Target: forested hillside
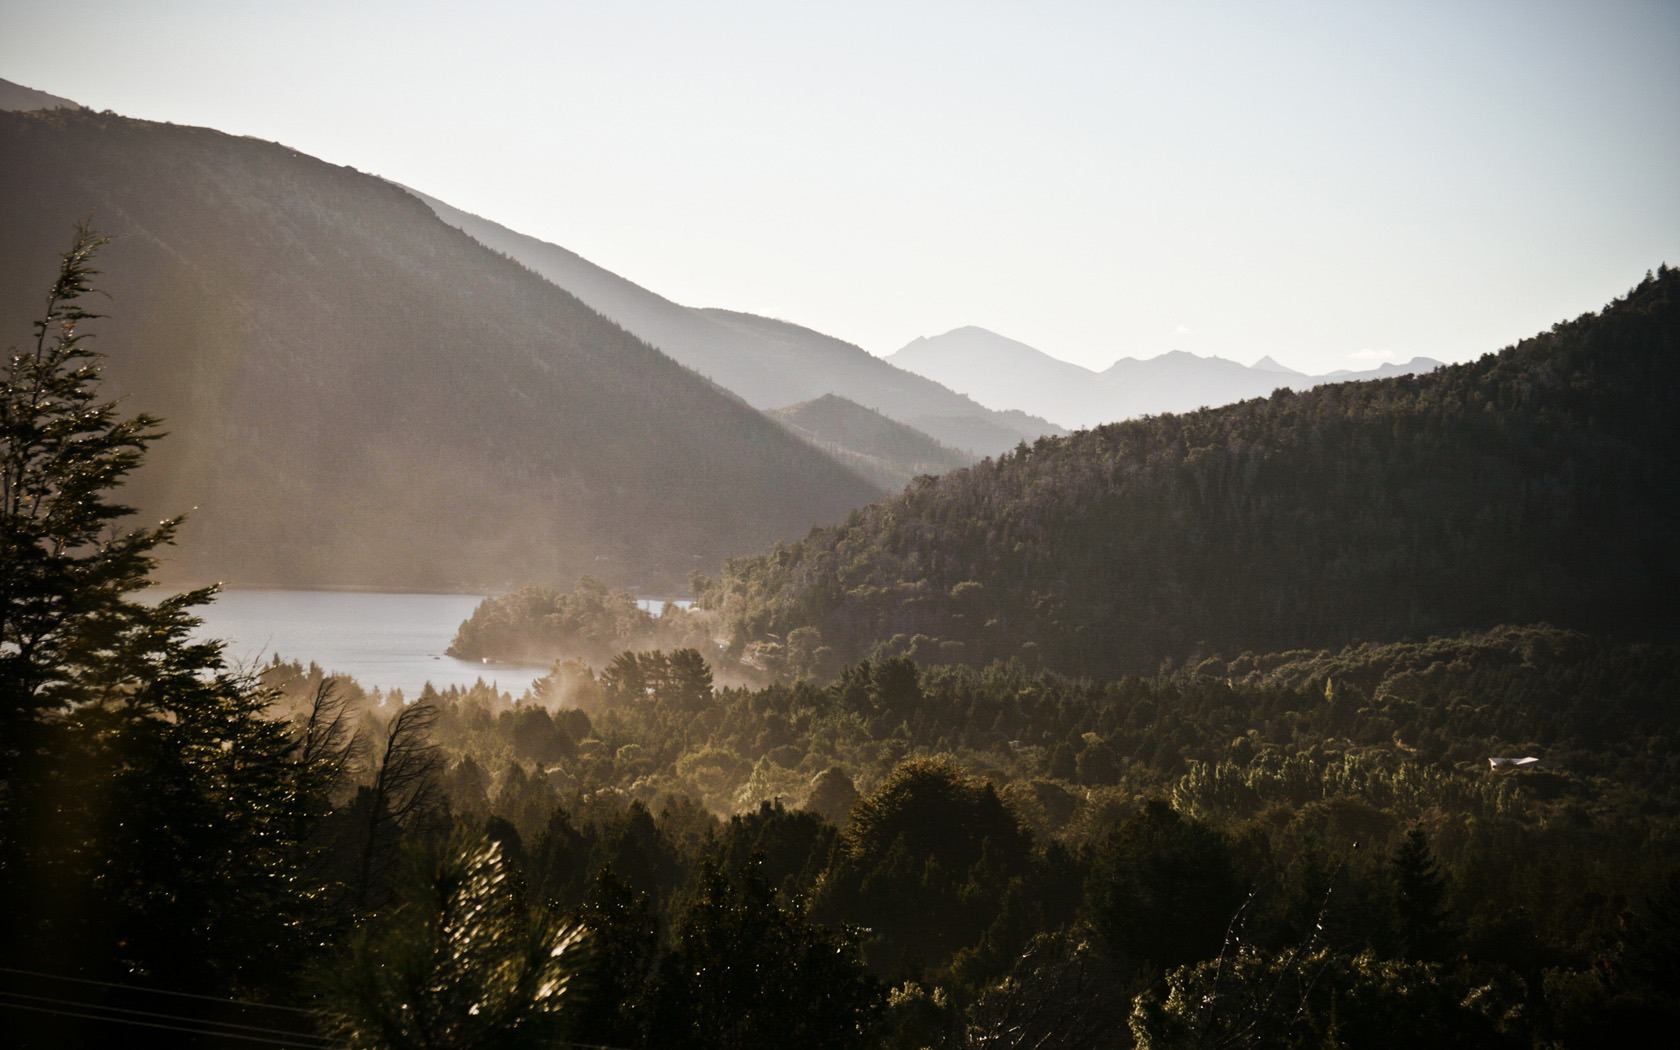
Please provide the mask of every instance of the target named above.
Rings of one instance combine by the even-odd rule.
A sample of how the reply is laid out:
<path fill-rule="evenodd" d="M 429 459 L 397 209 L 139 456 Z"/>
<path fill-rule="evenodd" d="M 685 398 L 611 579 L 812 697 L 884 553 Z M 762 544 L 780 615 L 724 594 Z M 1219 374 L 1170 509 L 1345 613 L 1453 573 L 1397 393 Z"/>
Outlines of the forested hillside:
<path fill-rule="evenodd" d="M 531 581 L 569 582 L 586 572 L 623 585 L 675 590 L 690 571 L 838 517 L 881 491 L 731 395 L 653 350 L 552 284 L 441 222 L 418 199 L 385 181 L 253 139 L 78 110 L 0 114 L 0 326 L 10 345 L 24 338 L 75 222 L 89 218 L 113 240 L 98 260 L 109 319 L 93 323 L 110 390 L 163 417 L 172 436 L 128 496 L 151 518 L 191 509 L 173 576 L 258 584 L 474 589 Z"/>
<path fill-rule="evenodd" d="M 814 629 L 742 653 L 785 680 L 730 688 L 714 675 L 708 614 L 645 615 L 630 594 L 584 579 L 570 596 L 534 587 L 483 603 L 456 637 L 456 652 L 561 650 L 605 666 L 564 659 L 518 700 L 489 686 L 383 694 L 279 658 L 247 671 L 228 670 L 219 643 L 192 640 L 193 611 L 211 589 L 157 599 L 151 574 L 178 521 L 126 532 L 119 494 L 161 438 L 155 419 L 104 399 L 86 325 L 97 241 L 82 233 L 62 266 L 37 333 L 0 376 L 0 898 L 17 905 L 0 928 L 0 1002 L 10 1046 L 124 1046 L 136 1027 L 168 1031 L 179 1045 L 488 1046 L 552 1045 L 751 1050 L 850 1048 L 1140 1047 L 1570 1048 L 1638 1044 L 1680 1019 L 1680 895 L 1674 816 L 1680 812 L 1680 649 L 1531 624 L 1412 641 L 1188 660 L 1143 676 L 1074 677 L 1013 662 L 935 668 L 895 655 L 846 663 L 819 685 Z"/>
<path fill-rule="evenodd" d="M 895 493 L 920 474 L 939 474 L 972 463 L 972 456 L 940 443 L 924 433 L 834 394 L 769 411 L 772 417 L 887 490 Z"/>
<path fill-rule="evenodd" d="M 1423 642 L 1212 660 L 1145 677 L 1077 679 L 1020 667 L 922 668 L 897 657 L 848 665 L 832 683 L 720 689 L 697 651 L 621 653 L 597 675 L 569 661 L 518 703 L 486 686 L 426 692 L 409 709 L 429 710 L 438 820 L 487 831 L 533 900 L 588 924 L 599 939 L 570 1038 L 615 1046 L 780 1047 L 796 1029 L 802 1045 L 912 1048 L 1302 1046 L 1591 1047 L 1675 1018 L 1672 943 L 1680 902 L 1672 829 L 1680 792 L 1672 755 L 1680 650 L 1626 645 L 1547 627 L 1504 627 Z M 263 673 L 300 721 L 323 685 L 319 672 L 276 663 Z M 339 687 L 372 727 L 399 709 Z M 1531 769 L 1494 768 L 1489 757 L 1538 756 Z M 745 974 L 776 973 L 776 996 Z"/>
<path fill-rule="evenodd" d="M 849 661 L 872 650 L 971 665 L 1014 656 L 1072 673 L 1151 670 L 1165 658 L 1402 639 L 1502 622 L 1544 621 L 1629 635 L 1672 636 L 1680 609 L 1672 598 L 1680 575 L 1680 480 L 1670 460 L 1679 444 L 1680 272 L 1663 268 L 1623 299 L 1496 354 L 1423 376 L 1325 386 L 1198 412 L 1141 419 L 1023 446 L 1007 456 L 931 480 L 765 556 L 731 560 L 720 578 L 700 581 L 700 603 L 721 612 L 739 644 L 780 641 Z"/>

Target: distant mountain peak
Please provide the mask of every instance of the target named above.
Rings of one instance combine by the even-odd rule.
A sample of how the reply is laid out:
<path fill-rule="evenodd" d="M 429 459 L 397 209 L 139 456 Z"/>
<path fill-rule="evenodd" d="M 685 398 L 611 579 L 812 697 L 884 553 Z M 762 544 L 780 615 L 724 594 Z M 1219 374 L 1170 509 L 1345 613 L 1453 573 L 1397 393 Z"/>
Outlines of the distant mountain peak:
<path fill-rule="evenodd" d="M 1320 383 L 1378 379 L 1434 370 L 1440 363 L 1424 357 L 1358 372 L 1344 370 L 1317 376 L 1286 367 L 1268 355 L 1249 365 L 1224 357 L 1175 348 L 1147 358 L 1122 356 L 1100 372 L 1069 363 L 976 326 L 966 326 L 938 336 L 917 338 L 889 358 L 892 362 L 957 390 L 992 408 L 1014 408 L 1078 429 L 1145 415 L 1190 411 L 1265 396 L 1282 385 L 1305 389 Z"/>
<path fill-rule="evenodd" d="M 918 337 L 899 352 L 912 346 L 942 342 L 960 345 L 969 350 L 983 348 L 989 350 L 1004 349 L 1019 353 L 1026 353 L 1060 361 L 1020 341 L 976 325 L 964 325 L 933 337 Z"/>
<path fill-rule="evenodd" d="M 1300 376 L 1305 374 L 1283 365 L 1267 354 L 1249 366 L 1252 370 L 1263 372 L 1296 376 Z"/>
<path fill-rule="evenodd" d="M 912 370 L 905 370 L 857 346 L 791 322 L 726 309 L 685 307 L 604 269 L 566 249 L 508 229 L 423 194 L 416 194 L 446 223 L 496 251 L 505 254 L 691 370 L 699 373 L 761 410 L 811 400 L 825 393 L 839 394 L 955 447 L 973 450 L 978 456 L 1005 452 L 1020 442 L 1062 430 L 1045 420 L 990 409 Z"/>

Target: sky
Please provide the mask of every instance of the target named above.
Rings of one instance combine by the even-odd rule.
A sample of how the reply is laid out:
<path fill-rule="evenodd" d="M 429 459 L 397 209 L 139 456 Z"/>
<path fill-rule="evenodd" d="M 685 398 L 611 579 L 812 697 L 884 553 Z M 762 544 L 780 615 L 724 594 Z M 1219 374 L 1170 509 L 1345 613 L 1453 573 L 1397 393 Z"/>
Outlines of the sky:
<path fill-rule="evenodd" d="M 1680 2 L 1132 3 L 946 3 L 430 2 L 0 0 L 0 77 L 126 115 L 251 135 L 401 182 L 519 231 L 556 243 L 675 301 L 777 316 L 887 355 L 913 339 L 975 324 L 1090 368 L 1176 349 L 1250 362 L 1264 355 L 1313 374 L 1423 356 L 1455 362 L 1496 350 L 1620 296 L 1660 263 L 1680 266 Z"/>

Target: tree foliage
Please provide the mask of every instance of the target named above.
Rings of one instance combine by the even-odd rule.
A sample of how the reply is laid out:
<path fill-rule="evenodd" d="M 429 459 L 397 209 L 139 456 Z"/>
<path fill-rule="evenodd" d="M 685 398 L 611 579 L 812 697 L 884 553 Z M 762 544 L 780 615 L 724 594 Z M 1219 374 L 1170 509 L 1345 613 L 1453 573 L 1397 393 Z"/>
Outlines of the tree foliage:
<path fill-rule="evenodd" d="M 639 606 L 630 591 L 610 589 L 596 578 L 584 576 L 569 593 L 546 587 L 528 586 L 484 600 L 460 626 L 448 650 L 450 655 L 469 660 L 540 661 L 580 660 L 600 667 L 624 651 L 672 648 L 712 648 L 710 618 L 669 602 L 658 617 Z"/>
<path fill-rule="evenodd" d="M 563 1029 L 583 960 L 585 933 L 525 904 L 498 842 L 457 836 L 413 871 L 396 905 L 369 922 L 359 933 L 346 961 L 323 986 L 329 1005 L 329 1030 L 353 1047 L 419 1050 L 507 1046 L 519 1040 L 552 1038 Z"/>
<path fill-rule="evenodd" d="M 791 1046 L 835 1048 L 865 1046 L 882 1005 L 882 988 L 865 970 L 850 940 L 777 903 L 771 885 L 752 865 L 732 875 L 707 862 L 698 874 L 696 895 L 679 920 L 675 949 L 664 959 L 651 993 L 650 1046 L 743 1050 Z"/>
<path fill-rule="evenodd" d="M 310 823 L 322 808 L 334 733 L 301 742 L 265 713 L 270 698 L 249 679 L 225 670 L 219 643 L 192 641 L 192 606 L 210 598 L 209 590 L 143 601 L 158 549 L 173 539 L 176 521 L 131 531 L 114 494 L 159 435 L 157 419 L 124 413 L 99 395 L 100 359 L 87 344 L 93 255 L 105 242 L 81 226 L 61 264 L 30 348 L 11 355 L 0 397 L 0 763 L 0 888 L 14 913 L 1 946 L 9 965 L 132 978 L 200 992 L 283 987 L 318 943 L 325 920 L 311 858 Z"/>
<path fill-rule="evenodd" d="M 302 1001 L 293 974 L 323 969 L 335 1037 L 356 1045 L 490 1045 L 571 1039 L 622 1046 L 1111 1046 L 1128 1005 L 1135 1039 L 1146 1046 L 1592 1045 L 1672 1020 L 1679 780 L 1671 751 L 1680 734 L 1680 650 L 1543 625 L 1495 627 L 1413 641 L 1189 658 L 1138 677 L 1067 677 L 1019 659 L 974 668 L 965 642 L 925 633 L 892 641 L 845 667 L 810 625 L 738 652 L 740 662 L 835 673 L 754 687 L 719 683 L 706 643 L 603 653 L 600 675 L 574 659 L 519 701 L 485 684 L 385 697 L 278 659 L 251 678 L 226 673 L 217 647 L 189 641 L 191 595 L 148 607 L 135 593 L 170 525 L 128 533 L 109 489 L 140 461 L 156 422 L 132 430 L 95 392 L 97 359 L 80 355 L 90 238 L 67 257 L 47 336 L 12 364 L 7 448 L 26 499 L 7 520 L 6 628 L 7 776 L 0 780 L 0 891 L 17 906 L 4 931 L 4 962 L 184 991 Z M 973 624 L 1005 584 L 964 574 L 954 585 L 921 575 L 893 593 Z M 599 626 L 635 603 L 597 591 L 567 632 Z M 86 429 L 56 422 L 29 390 L 55 386 Z M 1489 756 L 1543 757 L 1533 768 L 1490 767 Z M 543 598 L 496 628 L 540 621 Z M 786 569 L 810 552 L 782 547 L 770 559 Z M 60 493 L 78 491 L 81 509 L 53 510 Z M 71 527 L 83 512 L 105 522 L 91 533 Z M 1032 613 L 1059 616 L 1053 594 Z M 1441 390 L 1413 388 L 1426 408 Z"/>
<path fill-rule="evenodd" d="M 100 360 L 88 344 L 87 323 L 99 317 L 82 304 L 92 289 L 94 255 L 107 242 L 82 225 L 65 255 L 27 349 L 10 352 L 0 399 L 0 585 L 0 753 L 8 770 L 44 716 L 81 704 L 105 701 L 152 702 L 217 660 L 215 647 L 186 644 L 190 607 L 208 599 L 208 590 L 175 596 L 153 607 L 136 599 L 156 565 L 155 551 L 173 541 L 178 519 L 145 529 L 124 529 L 132 509 L 114 501 L 113 493 L 140 463 L 148 446 L 160 436 L 158 419 L 143 414 L 125 418 L 118 403 L 99 397 Z M 153 697 L 132 695 L 149 687 Z"/>
<path fill-rule="evenodd" d="M 1160 970 L 1216 956 L 1225 944 L 1244 899 L 1245 888 L 1238 878 L 1230 845 L 1217 829 L 1178 814 L 1164 800 L 1152 800 L 1110 831 L 1094 848 L 1087 891 L 1092 927 L 1110 952 L 1120 957 L 1146 960 Z"/>
<path fill-rule="evenodd" d="M 1165 997 L 1152 992 L 1139 995 L 1129 1022 L 1139 1050 L 1238 1048 L 1249 1050 L 1305 1050 L 1309 1048 L 1403 1048 L 1424 1045 L 1453 1048 L 1521 1046 L 1502 1025 L 1505 1011 L 1514 1006 L 1515 990 L 1507 986 L 1468 987 L 1429 965 L 1384 961 L 1368 953 L 1348 958 L 1320 949 L 1291 948 L 1277 953 L 1247 951 L 1168 972 Z"/>
<path fill-rule="evenodd" d="M 764 555 L 732 560 L 718 579 L 698 581 L 699 604 L 718 613 L 743 649 L 808 631 L 842 663 L 873 655 L 909 655 L 923 662 L 980 665 L 1014 658 L 1073 674 L 1145 673 L 1197 652 L 1279 651 L 1540 621 L 1633 638 L 1669 637 L 1680 622 L 1670 597 L 1680 579 L 1680 479 L 1667 460 L 1680 438 L 1673 362 L 1680 353 L 1680 271 L 1664 270 L 1596 315 L 1587 315 L 1500 352 L 1422 376 L 1330 385 L 1179 415 L 1149 417 L 1037 442 L 971 468 L 917 481 L 904 492 Z"/>

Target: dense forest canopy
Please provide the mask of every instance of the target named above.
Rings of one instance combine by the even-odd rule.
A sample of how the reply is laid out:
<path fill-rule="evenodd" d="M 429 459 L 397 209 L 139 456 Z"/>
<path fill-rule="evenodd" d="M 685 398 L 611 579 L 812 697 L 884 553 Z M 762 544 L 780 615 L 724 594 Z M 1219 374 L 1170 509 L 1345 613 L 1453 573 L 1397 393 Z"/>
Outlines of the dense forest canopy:
<path fill-rule="evenodd" d="M 1673 637 L 1680 570 L 1680 478 L 1669 460 L 1680 443 L 1680 273 L 1665 267 L 1617 302 L 1498 353 L 1422 376 L 1324 386 L 1197 412 L 1140 419 L 1021 446 L 1013 453 L 935 478 L 762 556 L 731 560 L 720 577 L 697 581 L 700 604 L 720 612 L 738 645 L 803 637 L 843 662 L 875 652 L 974 665 L 1012 657 L 1070 673 L 1138 672 L 1193 653 L 1228 653 L 1411 638 L 1504 622 L 1542 621 L 1639 637 Z"/>
<path fill-rule="evenodd" d="M 791 931 L 863 966 L 837 975 L 839 1046 L 1115 1046 L 1129 1025 L 1139 1045 L 1197 1046 L 1199 1030 L 1255 1026 L 1263 1032 L 1233 1045 L 1298 1046 L 1340 1029 L 1340 1046 L 1408 1046 L 1421 1029 L 1461 1046 L 1584 1046 L 1674 1014 L 1672 959 L 1654 947 L 1675 935 L 1680 785 L 1672 754 L 1680 709 L 1680 649 L 1620 643 L 1550 627 L 1504 627 L 1425 641 L 1211 660 L 1142 678 L 1075 679 L 1019 666 L 921 668 L 896 656 L 848 666 L 832 683 L 715 688 L 693 651 L 624 653 L 576 693 L 584 707 L 557 706 L 540 686 L 520 701 L 484 686 L 427 692 L 441 803 L 460 825 L 489 827 L 535 897 L 611 932 L 608 996 L 589 1000 L 585 1041 L 668 1046 L 673 973 L 708 942 L 713 965 L 805 967 Z M 778 1045 L 751 981 L 722 992 L 740 1028 L 691 1045 Z M 276 663 L 263 673 L 298 718 L 322 684 L 320 670 Z M 1220 998 L 1204 995 L 1217 965 L 1244 976 Z M 781 986 L 821 1001 L 818 984 L 788 976 Z M 370 717 L 391 707 L 346 686 Z M 1540 759 L 1527 768 L 1492 765 L 1506 755 Z M 719 924 L 697 942 L 694 923 Z"/>
<path fill-rule="evenodd" d="M 1142 543 L 1160 543 L 1158 575 L 1121 594 L 1154 606 L 1079 605 L 1073 584 L 974 634 L 1019 628 L 1035 646 L 988 664 L 958 636 L 917 634 L 851 659 L 872 628 L 823 635 L 846 593 L 798 607 L 813 620 L 719 653 L 713 612 L 648 615 L 627 592 L 586 577 L 571 594 L 532 586 L 484 603 L 457 635 L 459 652 L 569 655 L 520 698 L 485 686 L 384 694 L 280 658 L 242 673 L 189 633 L 210 590 L 144 599 L 178 520 L 137 528 L 116 494 L 161 440 L 160 421 L 109 399 L 89 339 L 98 240 L 84 230 L 63 258 L 32 340 L 10 352 L 0 392 L 0 820 L 0 1014 L 17 1046 L 105 1045 L 160 1031 L 181 1046 L 841 1048 L 1572 1047 L 1635 1044 L 1680 1022 L 1680 646 L 1631 636 L 1672 634 L 1673 484 L 1662 356 L 1673 348 L 1676 275 L 1665 270 L 1606 312 L 1441 377 L 1294 395 L 1047 441 L 911 491 L 704 588 L 743 618 L 742 581 L 788 580 L 841 550 L 884 572 L 876 538 L 909 580 L 886 605 L 967 629 L 1045 571 L 1137 572 Z M 1192 572 L 1192 540 L 1216 559 L 1269 550 L 1276 558 L 1225 580 L 1229 599 L 1273 603 L 1219 616 L 1207 571 Z M 1246 646 L 1210 656 L 1208 624 L 1240 639 L 1374 632 L 1359 644 Z M 1108 631 L 1121 617 L 1149 634 L 1101 658 L 1079 622 Z M 969 564 L 1005 525 L 1017 580 Z M 1394 543 L 1359 560 L 1330 542 L 1339 528 Z M 1134 661 L 1148 648 L 1174 657 L 1139 674 L 1088 673 Z M 1120 517 L 1135 528 L 1118 543 L 1077 545 Z M 1567 626 L 1500 620 L 1526 601 Z M 1312 563 L 1320 570 L 1294 589 L 1264 590 Z M 1352 625 L 1301 617 L 1316 598 Z M 754 671 L 754 684 L 724 683 L 723 667 Z M 1429 624 L 1488 619 L 1425 637 Z"/>
<path fill-rule="evenodd" d="M 486 659 L 543 664 L 573 660 L 600 667 L 623 651 L 694 647 L 711 651 L 712 617 L 689 614 L 678 602 L 666 603 L 658 616 L 643 608 L 629 591 L 609 589 L 597 579 L 585 576 L 570 593 L 533 585 L 484 600 L 458 629 L 447 654 L 466 660 Z"/>

